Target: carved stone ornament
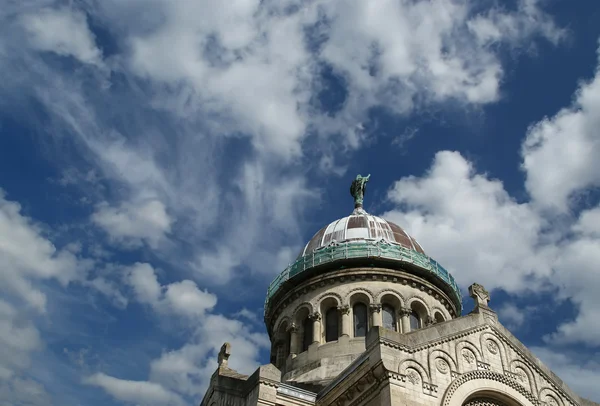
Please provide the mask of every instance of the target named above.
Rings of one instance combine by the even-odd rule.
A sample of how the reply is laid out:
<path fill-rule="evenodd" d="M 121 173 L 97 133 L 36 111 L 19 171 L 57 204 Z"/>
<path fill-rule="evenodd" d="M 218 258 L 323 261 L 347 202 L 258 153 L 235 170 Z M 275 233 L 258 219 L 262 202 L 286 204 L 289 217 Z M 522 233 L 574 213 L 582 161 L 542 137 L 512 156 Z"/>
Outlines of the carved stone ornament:
<path fill-rule="evenodd" d="M 348 305 L 337 307 L 342 315 L 345 315 L 350 314 L 350 307 Z"/>
<path fill-rule="evenodd" d="M 420 382 L 420 378 L 418 373 L 412 369 L 407 371 L 406 377 L 409 382 L 415 385 L 419 383 Z"/>
<path fill-rule="evenodd" d="M 231 354 L 231 344 L 227 342 L 225 342 L 222 346 L 218 355 L 218 365 L 223 367 L 227 367 L 228 365 L 228 360 Z"/>
<path fill-rule="evenodd" d="M 321 314 L 318 312 L 316 312 L 309 315 L 309 319 L 313 321 L 320 321 L 321 319 Z"/>
<path fill-rule="evenodd" d="M 475 302 L 476 308 L 482 306 L 487 307 L 490 300 L 490 295 L 488 291 L 480 284 L 474 283 L 469 288 L 469 295 L 473 298 Z"/>
<path fill-rule="evenodd" d="M 472 364 L 474 363 L 476 358 L 472 351 L 471 351 L 467 349 L 463 349 L 462 354 L 463 357 L 465 361 L 466 361 L 470 364 Z"/>
<path fill-rule="evenodd" d="M 379 304 L 373 304 L 369 306 L 372 313 L 376 313 L 375 312 L 379 313 L 381 310 L 382 306 Z"/>
<path fill-rule="evenodd" d="M 402 317 L 408 317 L 412 313 L 412 309 L 404 307 L 401 307 L 399 311 L 399 315 Z"/>
<path fill-rule="evenodd" d="M 558 406 L 558 403 L 554 397 L 548 395 L 546 398 L 546 403 L 550 406 Z"/>
<path fill-rule="evenodd" d="M 491 340 L 487 340 L 487 347 L 490 353 L 494 354 L 498 354 L 499 349 L 495 342 Z"/>
<path fill-rule="evenodd" d="M 522 369 L 518 368 L 515 373 L 518 378 L 519 381 L 524 382 L 526 381 L 528 377 L 527 376 L 525 372 Z"/>
<path fill-rule="evenodd" d="M 436 362 L 436 366 L 439 372 L 444 373 L 444 374 L 448 372 L 449 368 L 449 366 L 447 362 L 443 359 L 442 358 L 438 358 Z"/>
<path fill-rule="evenodd" d="M 287 332 L 293 333 L 297 333 L 298 332 L 298 328 L 296 324 L 293 321 L 287 329 Z"/>

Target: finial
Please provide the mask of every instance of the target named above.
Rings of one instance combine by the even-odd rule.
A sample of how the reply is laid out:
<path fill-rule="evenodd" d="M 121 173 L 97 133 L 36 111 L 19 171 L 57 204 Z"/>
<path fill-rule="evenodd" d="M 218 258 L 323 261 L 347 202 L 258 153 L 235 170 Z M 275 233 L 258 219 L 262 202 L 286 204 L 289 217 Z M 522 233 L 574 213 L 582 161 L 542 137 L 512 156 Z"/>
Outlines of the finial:
<path fill-rule="evenodd" d="M 218 363 L 219 367 L 228 367 L 228 360 L 231 354 L 231 344 L 227 342 L 225 342 L 222 346 L 218 355 Z"/>
<path fill-rule="evenodd" d="M 370 174 L 363 178 L 359 173 L 356 178 L 352 183 L 350 190 L 350 192 L 354 199 L 354 203 L 355 209 L 363 208 L 363 202 L 366 184 L 369 180 Z"/>
<path fill-rule="evenodd" d="M 478 309 L 482 307 L 487 308 L 490 300 L 490 294 L 482 285 L 475 283 L 468 287 L 470 296 L 474 299 L 475 303 L 475 308 Z"/>

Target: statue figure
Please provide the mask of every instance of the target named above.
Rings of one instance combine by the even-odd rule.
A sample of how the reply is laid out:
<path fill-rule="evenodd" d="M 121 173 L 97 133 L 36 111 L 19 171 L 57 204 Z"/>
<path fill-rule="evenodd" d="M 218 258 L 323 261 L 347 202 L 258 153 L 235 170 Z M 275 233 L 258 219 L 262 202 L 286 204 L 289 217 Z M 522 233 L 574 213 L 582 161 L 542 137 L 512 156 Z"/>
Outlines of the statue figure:
<path fill-rule="evenodd" d="M 354 199 L 355 203 L 355 208 L 362 207 L 366 184 L 369 180 L 370 174 L 365 177 L 360 176 L 362 175 L 357 175 L 356 179 L 352 183 L 350 190 L 350 192 Z"/>

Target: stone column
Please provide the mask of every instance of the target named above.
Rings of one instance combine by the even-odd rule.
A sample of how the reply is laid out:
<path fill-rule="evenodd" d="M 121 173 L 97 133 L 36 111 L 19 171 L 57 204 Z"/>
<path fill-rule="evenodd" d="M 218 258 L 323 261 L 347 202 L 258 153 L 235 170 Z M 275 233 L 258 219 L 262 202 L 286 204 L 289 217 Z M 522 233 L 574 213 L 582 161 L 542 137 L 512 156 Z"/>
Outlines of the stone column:
<path fill-rule="evenodd" d="M 409 308 L 401 308 L 399 312 L 399 317 L 400 315 L 401 321 L 402 333 L 406 333 L 410 332 L 410 322 L 409 317 L 412 312 L 413 311 Z"/>
<path fill-rule="evenodd" d="M 298 329 L 294 322 L 292 323 L 288 329 L 290 333 L 290 355 L 294 358 L 296 357 L 299 351 L 299 346 L 300 348 Z"/>
<path fill-rule="evenodd" d="M 351 330 L 351 326 L 350 307 L 348 306 L 340 306 L 339 310 L 341 314 L 341 336 L 350 336 Z"/>
<path fill-rule="evenodd" d="M 372 323 L 373 327 L 381 327 L 382 325 L 381 305 L 379 304 L 375 304 L 377 305 L 370 305 L 370 307 L 372 318 Z"/>
<path fill-rule="evenodd" d="M 312 314 L 311 313 L 310 318 L 313 322 L 313 343 L 320 343 L 321 341 L 321 314 L 317 312 L 316 312 Z"/>

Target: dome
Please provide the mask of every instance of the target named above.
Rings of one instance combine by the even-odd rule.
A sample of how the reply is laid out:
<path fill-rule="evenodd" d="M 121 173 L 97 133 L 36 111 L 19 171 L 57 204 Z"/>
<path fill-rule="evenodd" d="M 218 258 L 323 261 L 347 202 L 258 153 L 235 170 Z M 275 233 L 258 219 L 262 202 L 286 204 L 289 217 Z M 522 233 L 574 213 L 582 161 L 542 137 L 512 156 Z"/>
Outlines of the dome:
<path fill-rule="evenodd" d="M 332 222 L 318 231 L 305 246 L 298 257 L 310 254 L 333 243 L 338 243 L 365 240 L 366 241 L 379 241 L 383 240 L 389 243 L 398 244 L 408 249 L 424 254 L 423 250 L 416 240 L 407 233 L 398 225 L 376 216 L 370 214 L 360 209 L 356 209 L 351 215 Z"/>
<path fill-rule="evenodd" d="M 309 279 L 342 269 L 366 267 L 371 268 L 379 267 L 396 272 L 404 272 L 431 283 L 445 292 L 453 303 L 456 312 L 460 313 L 462 307 L 460 290 L 452 276 L 436 261 L 426 255 L 420 244 L 397 224 L 367 213 L 363 208 L 365 185 L 371 175 L 364 177 L 358 175 L 351 185 L 351 193 L 355 201 L 354 210 L 350 215 L 332 222 L 318 231 L 307 243 L 294 261 L 273 280 L 268 289 L 265 304 L 265 318 L 271 312 L 273 300 L 278 300 L 300 283 Z"/>

